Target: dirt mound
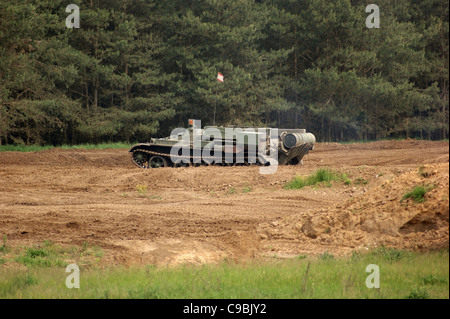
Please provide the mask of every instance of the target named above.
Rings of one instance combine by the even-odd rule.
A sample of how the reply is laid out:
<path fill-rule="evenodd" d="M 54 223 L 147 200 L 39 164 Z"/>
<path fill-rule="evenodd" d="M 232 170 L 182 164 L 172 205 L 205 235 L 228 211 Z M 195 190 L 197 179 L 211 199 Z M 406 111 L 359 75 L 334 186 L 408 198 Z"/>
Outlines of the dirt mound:
<path fill-rule="evenodd" d="M 358 196 L 353 196 L 342 203 L 338 203 L 326 209 L 315 210 L 307 213 L 298 213 L 272 223 L 264 223 L 259 226 L 258 231 L 262 238 L 270 241 L 283 240 L 292 240 L 298 242 L 297 248 L 291 247 L 291 254 L 293 249 L 300 254 L 304 245 L 306 251 L 310 251 L 312 246 L 316 246 L 316 251 L 332 251 L 338 254 L 360 249 L 367 249 L 371 247 L 383 245 L 403 249 L 428 249 L 448 247 L 449 237 L 449 164 L 437 164 L 435 165 L 423 165 L 416 169 L 391 179 L 386 179 L 379 185 L 370 189 Z M 417 186 L 421 186 L 428 190 L 423 198 L 425 202 L 417 202 L 411 198 L 403 198 Z"/>

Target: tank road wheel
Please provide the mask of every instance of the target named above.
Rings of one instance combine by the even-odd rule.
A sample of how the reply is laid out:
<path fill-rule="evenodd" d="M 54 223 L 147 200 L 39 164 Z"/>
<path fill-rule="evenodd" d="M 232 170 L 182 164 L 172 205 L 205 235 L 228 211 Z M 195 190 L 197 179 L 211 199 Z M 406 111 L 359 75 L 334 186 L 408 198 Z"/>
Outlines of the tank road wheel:
<path fill-rule="evenodd" d="M 164 167 L 168 167 L 169 165 L 167 159 L 161 156 L 155 156 L 157 155 L 150 157 L 149 162 L 149 167 L 154 168 Z"/>
<path fill-rule="evenodd" d="M 139 167 L 144 169 L 149 167 L 149 154 L 141 151 L 134 151 L 132 155 L 133 162 Z"/>

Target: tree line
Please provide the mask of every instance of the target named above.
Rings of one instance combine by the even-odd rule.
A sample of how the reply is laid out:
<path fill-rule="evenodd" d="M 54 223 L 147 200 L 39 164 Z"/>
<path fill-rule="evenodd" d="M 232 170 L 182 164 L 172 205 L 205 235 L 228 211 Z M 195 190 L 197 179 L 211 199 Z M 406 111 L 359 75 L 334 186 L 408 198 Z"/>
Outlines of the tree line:
<path fill-rule="evenodd" d="M 215 119 L 217 125 L 262 126 L 293 128 L 305 128 L 321 141 L 375 140 L 386 138 L 448 139 L 449 29 L 447 0 L 378 0 L 380 28 L 367 28 L 366 23 L 368 2 L 357 0 L 160 0 L 1 0 L 0 5 L 0 144 L 73 144 L 124 141 L 131 142 L 148 140 L 152 136 L 167 136 L 174 127 L 186 127 L 188 118 L 201 119 L 203 125 L 212 125 Z M 80 28 L 68 28 L 66 8 L 70 3 L 79 6 Z M 224 74 L 224 82 L 216 81 L 217 72 Z"/>

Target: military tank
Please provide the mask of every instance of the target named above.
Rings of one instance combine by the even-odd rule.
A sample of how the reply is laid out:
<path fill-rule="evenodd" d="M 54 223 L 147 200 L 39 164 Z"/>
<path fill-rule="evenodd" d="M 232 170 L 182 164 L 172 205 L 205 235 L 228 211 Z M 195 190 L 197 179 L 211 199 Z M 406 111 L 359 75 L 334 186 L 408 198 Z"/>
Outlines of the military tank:
<path fill-rule="evenodd" d="M 182 166 L 217 165 L 225 166 L 244 165 L 292 165 L 301 164 L 303 158 L 309 151 L 313 150 L 316 139 L 312 133 L 307 133 L 305 129 L 292 129 L 252 128 L 248 127 L 240 128 L 232 126 L 206 126 L 202 129 L 199 124 L 199 120 L 190 119 L 188 129 L 175 129 L 168 138 L 151 138 L 149 143 L 140 143 L 135 145 L 129 150 L 134 164 L 141 168 L 177 167 Z"/>

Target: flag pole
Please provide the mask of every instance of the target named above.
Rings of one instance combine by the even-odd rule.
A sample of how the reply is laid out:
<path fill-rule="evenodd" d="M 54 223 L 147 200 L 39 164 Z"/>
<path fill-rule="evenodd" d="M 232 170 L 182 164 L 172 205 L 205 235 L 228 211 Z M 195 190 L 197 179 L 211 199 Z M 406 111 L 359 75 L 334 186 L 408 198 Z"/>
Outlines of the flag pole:
<path fill-rule="evenodd" d="M 216 118 L 216 108 L 218 97 L 218 86 L 216 82 L 215 98 L 214 105 L 213 126 L 215 126 Z M 224 76 L 219 72 L 217 75 L 217 79 L 219 82 L 223 82 L 224 80 Z"/>
<path fill-rule="evenodd" d="M 214 109 L 213 122 L 213 126 L 215 126 L 216 116 L 216 112 L 217 96 L 217 88 L 215 94 Z"/>

